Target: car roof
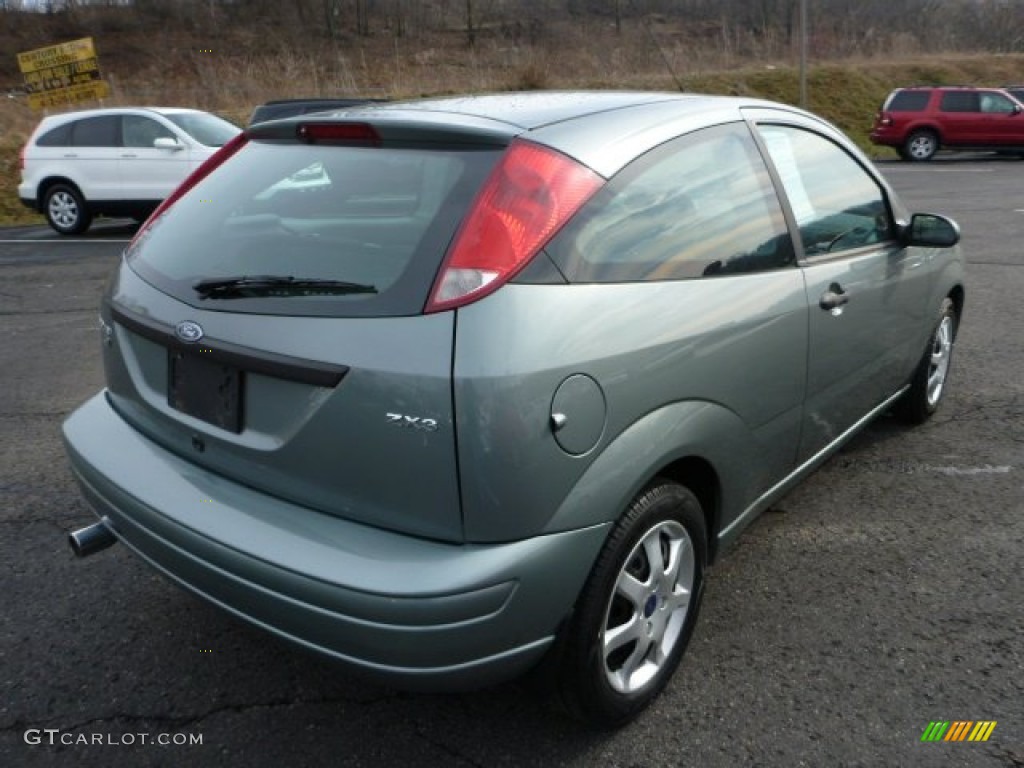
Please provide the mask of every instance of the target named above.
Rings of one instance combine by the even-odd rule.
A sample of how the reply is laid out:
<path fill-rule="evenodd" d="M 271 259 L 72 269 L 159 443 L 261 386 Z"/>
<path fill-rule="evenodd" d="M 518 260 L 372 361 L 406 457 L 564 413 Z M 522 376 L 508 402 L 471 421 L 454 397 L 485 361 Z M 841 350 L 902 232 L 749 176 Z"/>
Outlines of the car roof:
<path fill-rule="evenodd" d="M 385 113 L 410 117 L 430 113 L 452 117 L 473 118 L 503 123 L 516 128 L 529 131 L 564 121 L 655 103 L 689 101 L 694 102 L 694 108 L 701 108 L 697 102 L 718 101 L 724 97 L 662 92 L 599 91 L 534 91 L 527 92 L 497 93 L 396 102 L 377 103 L 355 107 L 357 111 L 371 110 L 378 115 Z M 354 110 L 346 108 L 345 115 L 351 115 Z"/>
<path fill-rule="evenodd" d="M 367 103 L 373 103 L 381 100 L 366 98 L 340 98 L 307 98 L 272 100 L 259 105 L 253 111 L 248 121 L 250 125 L 265 121 L 285 118 L 314 112 L 327 111 L 352 107 Z"/>
<path fill-rule="evenodd" d="M 120 107 L 99 108 L 91 109 L 70 111 L 44 117 L 42 122 L 48 122 L 61 121 L 98 116 L 124 114 L 137 114 L 141 112 L 149 112 L 163 115 L 193 113 L 201 113 L 202 110 L 178 107 L 140 106 L 122 106 Z"/>
<path fill-rule="evenodd" d="M 276 106 L 300 105 L 339 104 L 343 106 L 359 104 L 367 102 L 375 102 L 381 100 L 368 98 L 352 97 L 312 97 L 310 98 L 297 98 L 270 100 L 260 105 L 261 107 Z"/>
<path fill-rule="evenodd" d="M 893 89 L 896 91 L 910 91 L 914 90 L 929 91 L 967 91 L 984 90 L 989 91 L 994 90 L 999 91 L 1011 86 L 988 86 L 966 85 L 943 85 L 939 86 L 925 85 L 915 85 Z"/>
<path fill-rule="evenodd" d="M 538 91 L 475 95 L 402 102 L 376 103 L 259 124 L 248 129 L 251 137 L 258 139 L 286 138 L 294 133 L 291 127 L 297 124 L 355 120 L 369 122 L 395 140 L 407 128 L 421 135 L 434 130 L 436 139 L 452 139 L 457 135 L 472 141 L 479 139 L 492 144 L 504 144 L 516 137 L 528 138 L 575 158 L 607 177 L 640 154 L 680 134 L 719 123 L 743 120 L 743 108 L 760 108 L 801 115 L 821 126 L 827 123 L 794 107 L 750 98 L 666 92 L 626 91 Z"/>

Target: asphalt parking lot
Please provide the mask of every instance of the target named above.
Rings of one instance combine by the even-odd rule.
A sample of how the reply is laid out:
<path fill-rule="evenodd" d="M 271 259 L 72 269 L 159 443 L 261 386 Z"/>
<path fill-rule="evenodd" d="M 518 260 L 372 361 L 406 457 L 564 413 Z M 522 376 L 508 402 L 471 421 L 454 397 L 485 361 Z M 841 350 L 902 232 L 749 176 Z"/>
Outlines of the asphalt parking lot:
<path fill-rule="evenodd" d="M 412 695 L 371 685 L 275 640 L 174 587 L 121 546 L 84 560 L 74 560 L 64 534 L 94 519 L 70 477 L 59 439 L 59 423 L 102 385 L 96 315 L 99 295 L 133 229 L 113 222 L 78 238 L 60 238 L 43 228 L 0 229 L 0 662 L 0 765 L 389 766 L 1024 766 L 1024 179 L 1024 162 L 974 157 L 880 166 L 911 209 L 949 214 L 960 222 L 969 266 L 966 309 L 954 358 L 950 393 L 935 419 L 913 431 L 883 417 L 751 527 L 711 574 L 700 623 L 682 666 L 664 696 L 639 720 L 614 734 L 592 733 L 546 709 L 520 684 L 454 696 Z M 989 741 L 923 743 L 922 732 L 933 721 L 996 721 Z"/>

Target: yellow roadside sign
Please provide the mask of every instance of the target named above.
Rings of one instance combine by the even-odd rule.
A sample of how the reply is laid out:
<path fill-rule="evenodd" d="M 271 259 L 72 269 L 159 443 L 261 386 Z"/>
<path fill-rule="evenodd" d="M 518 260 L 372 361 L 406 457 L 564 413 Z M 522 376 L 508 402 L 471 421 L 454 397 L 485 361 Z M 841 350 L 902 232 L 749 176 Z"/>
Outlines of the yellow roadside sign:
<path fill-rule="evenodd" d="M 17 54 L 20 71 L 25 74 L 47 68 L 96 58 L 92 37 L 87 37 L 61 44 L 41 48 Z"/>
<path fill-rule="evenodd" d="M 92 83 L 80 84 L 54 90 L 28 94 L 28 103 L 31 109 L 40 109 L 65 104 L 91 100 L 97 100 L 108 97 L 110 93 L 109 85 L 105 81 L 97 80 Z"/>
<path fill-rule="evenodd" d="M 93 41 L 90 37 L 24 52 L 17 55 L 19 67 L 23 75 L 30 108 L 37 109 L 82 101 L 102 99 L 110 95 L 109 85 L 101 79 Z"/>

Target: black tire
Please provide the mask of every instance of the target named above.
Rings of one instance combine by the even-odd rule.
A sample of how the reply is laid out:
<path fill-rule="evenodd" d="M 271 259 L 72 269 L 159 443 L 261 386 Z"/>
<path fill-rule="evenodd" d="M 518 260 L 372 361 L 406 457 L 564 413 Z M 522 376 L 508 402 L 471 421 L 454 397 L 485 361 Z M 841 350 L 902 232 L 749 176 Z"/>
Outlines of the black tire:
<path fill-rule="evenodd" d="M 906 161 L 921 162 L 931 160 L 939 148 L 939 138 L 932 130 L 917 130 L 910 134 L 904 143 L 901 155 Z"/>
<path fill-rule="evenodd" d="M 946 391 L 958 319 L 953 301 L 947 297 L 942 303 L 939 320 L 929 339 L 928 344 L 910 382 L 910 387 L 894 406 L 893 413 L 901 420 L 910 424 L 921 424 L 931 417 L 938 408 Z"/>
<path fill-rule="evenodd" d="M 79 234 L 87 230 L 91 222 L 91 215 L 80 192 L 72 185 L 60 183 L 48 187 L 44 196 L 43 212 L 49 224 L 54 230 L 63 235 Z"/>
<path fill-rule="evenodd" d="M 707 546 L 704 517 L 699 501 L 685 486 L 659 478 L 636 497 L 607 539 L 558 644 L 556 672 L 559 700 L 570 713 L 590 724 L 605 728 L 621 726 L 639 714 L 665 687 L 679 663 L 696 622 L 703 591 Z M 621 591 L 635 587 L 631 598 Z M 679 563 L 673 575 L 672 562 Z M 609 630 L 618 630 L 616 639 Z"/>

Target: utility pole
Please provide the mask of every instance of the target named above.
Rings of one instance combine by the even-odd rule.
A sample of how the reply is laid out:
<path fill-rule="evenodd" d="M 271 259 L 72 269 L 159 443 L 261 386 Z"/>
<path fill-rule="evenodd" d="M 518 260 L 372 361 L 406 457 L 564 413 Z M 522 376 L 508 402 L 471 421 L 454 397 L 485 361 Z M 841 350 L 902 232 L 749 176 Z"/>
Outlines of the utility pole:
<path fill-rule="evenodd" d="M 807 53 L 808 37 L 807 14 L 807 0 L 800 0 L 800 58 L 799 67 L 800 107 L 806 109 L 808 104 L 807 93 Z"/>

